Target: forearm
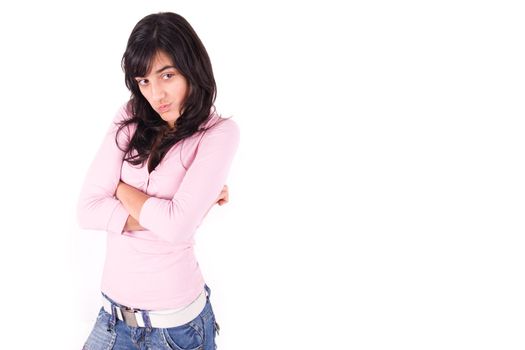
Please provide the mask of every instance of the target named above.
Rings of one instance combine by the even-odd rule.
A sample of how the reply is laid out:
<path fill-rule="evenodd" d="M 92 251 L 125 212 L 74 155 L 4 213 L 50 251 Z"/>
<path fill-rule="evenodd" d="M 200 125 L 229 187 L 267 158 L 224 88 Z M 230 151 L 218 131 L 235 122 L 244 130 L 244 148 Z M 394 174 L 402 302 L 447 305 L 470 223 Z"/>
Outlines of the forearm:
<path fill-rule="evenodd" d="M 121 181 L 120 181 L 115 194 L 134 221 L 129 218 L 125 225 L 131 224 L 129 226 L 134 226 L 138 225 L 139 218 L 141 209 L 145 201 L 150 197 L 141 191 Z"/>
<path fill-rule="evenodd" d="M 140 212 L 145 201 L 150 197 L 139 190 L 121 181 L 120 180 L 115 193 L 116 198 L 121 201 L 122 205 L 129 213 L 123 231 L 137 231 L 148 230 L 139 224 L 139 220 Z M 214 204 L 218 203 L 221 205 L 228 202 L 228 189 L 226 184 L 219 196 L 216 200 L 207 210 L 204 215 L 205 217 Z"/>

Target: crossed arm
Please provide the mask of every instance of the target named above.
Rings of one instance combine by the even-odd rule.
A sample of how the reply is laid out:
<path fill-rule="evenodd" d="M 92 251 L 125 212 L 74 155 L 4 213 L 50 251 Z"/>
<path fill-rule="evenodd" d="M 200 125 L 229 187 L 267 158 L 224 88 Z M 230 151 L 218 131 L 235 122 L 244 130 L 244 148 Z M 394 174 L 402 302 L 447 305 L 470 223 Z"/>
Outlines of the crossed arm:
<path fill-rule="evenodd" d="M 121 202 L 125 209 L 128 211 L 129 215 L 125 224 L 124 230 L 129 231 L 135 231 L 146 230 L 138 222 L 141 208 L 144 203 L 150 196 L 132 186 L 120 181 L 117 187 L 115 195 Z M 227 185 L 224 186 L 215 203 L 222 205 L 228 202 L 229 198 L 229 194 Z"/>
<path fill-rule="evenodd" d="M 186 242 L 215 203 L 222 205 L 228 201 L 228 191 L 224 184 L 239 141 L 239 128 L 233 121 L 225 120 L 207 131 L 199 141 L 194 157 L 189 166 L 179 187 L 172 199 L 149 196 L 136 188 L 120 181 L 122 162 L 125 153 L 114 143 L 117 135 L 120 144 L 126 144 L 133 133 L 133 127 L 126 128 L 123 132 L 116 135 L 117 127 L 116 122 L 125 118 L 128 113 L 124 106 L 119 111 L 107 131 L 102 143 L 87 172 L 77 205 L 77 217 L 79 225 L 84 229 L 103 230 L 113 234 L 120 234 L 124 231 L 151 231 L 152 238 L 172 243 Z"/>

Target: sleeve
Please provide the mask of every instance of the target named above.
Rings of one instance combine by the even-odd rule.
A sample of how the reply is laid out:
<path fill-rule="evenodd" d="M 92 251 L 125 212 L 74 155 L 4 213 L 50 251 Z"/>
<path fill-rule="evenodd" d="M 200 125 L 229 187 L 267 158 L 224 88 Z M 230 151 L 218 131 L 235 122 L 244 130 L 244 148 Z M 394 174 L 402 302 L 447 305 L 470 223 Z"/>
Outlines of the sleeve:
<path fill-rule="evenodd" d="M 80 193 L 77 205 L 77 220 L 80 227 L 84 229 L 100 230 L 104 230 L 108 232 L 121 234 L 129 215 L 127 211 L 122 204 L 114 195 L 120 179 L 121 169 L 124 156 L 124 152 L 119 149 L 115 142 L 115 136 L 118 129 L 117 122 L 123 120 L 127 115 L 125 105 L 119 109 L 105 135 L 101 145 L 98 150 L 89 168 L 82 187 Z M 124 128 L 119 134 L 119 145 L 123 148 L 129 141 L 129 128 Z"/>
<path fill-rule="evenodd" d="M 226 182 L 228 173 L 239 143 L 239 129 L 236 123 L 230 119 L 226 119 L 205 132 L 201 139 L 194 159 L 187 171 L 177 191 L 171 200 L 151 197 L 144 202 L 139 215 L 139 224 L 151 231 L 160 239 L 173 244 L 190 240 L 200 223 L 216 200 Z"/>

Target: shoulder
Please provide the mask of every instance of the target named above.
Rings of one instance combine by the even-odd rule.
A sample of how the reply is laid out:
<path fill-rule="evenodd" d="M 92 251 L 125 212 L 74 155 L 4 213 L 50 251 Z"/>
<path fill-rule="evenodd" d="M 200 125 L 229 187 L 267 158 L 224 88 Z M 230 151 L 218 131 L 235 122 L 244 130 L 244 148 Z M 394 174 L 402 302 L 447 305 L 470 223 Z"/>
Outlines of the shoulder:
<path fill-rule="evenodd" d="M 204 125 L 203 128 L 204 130 L 202 136 L 203 138 L 210 137 L 224 137 L 229 138 L 238 139 L 240 135 L 240 129 L 238 123 L 231 117 L 225 118 L 214 112 L 212 115 Z"/>
<path fill-rule="evenodd" d="M 129 141 L 130 136 L 134 133 L 136 129 L 136 123 L 131 123 L 121 127 L 122 124 L 126 121 L 133 118 L 131 110 L 131 105 L 129 101 L 119 106 L 113 117 L 113 118 L 107 132 L 111 134 L 118 134 L 119 139 L 125 139 Z"/>
<path fill-rule="evenodd" d="M 239 143 L 239 127 L 236 121 L 231 118 L 225 118 L 215 115 L 210 118 L 201 125 L 201 130 L 184 140 L 181 155 L 184 164 L 191 164 L 198 154 L 204 159 L 211 155 L 217 161 L 224 161 L 231 157 L 237 150 Z"/>
<path fill-rule="evenodd" d="M 226 159 L 232 156 L 236 151 L 239 145 L 240 137 L 239 125 L 231 118 L 217 118 L 216 122 L 211 125 L 209 129 L 205 130 L 197 148 L 206 154 L 213 154 L 220 159 Z"/>
<path fill-rule="evenodd" d="M 210 134 L 226 134 L 232 137 L 238 137 L 240 133 L 239 127 L 236 121 L 231 118 L 222 118 L 222 117 L 217 120 L 217 122 L 210 127 L 206 132 Z"/>
<path fill-rule="evenodd" d="M 132 118 L 132 110 L 130 101 L 124 102 L 126 103 L 121 104 L 114 116 L 113 121 L 116 123 L 118 123 Z"/>
<path fill-rule="evenodd" d="M 187 143 L 189 148 L 204 150 L 205 149 L 211 149 L 227 151 L 229 149 L 236 149 L 239 143 L 240 135 L 240 131 L 238 123 L 231 117 L 225 118 L 214 112 L 210 116 L 201 126 L 198 132 L 193 135 L 190 138 Z"/>

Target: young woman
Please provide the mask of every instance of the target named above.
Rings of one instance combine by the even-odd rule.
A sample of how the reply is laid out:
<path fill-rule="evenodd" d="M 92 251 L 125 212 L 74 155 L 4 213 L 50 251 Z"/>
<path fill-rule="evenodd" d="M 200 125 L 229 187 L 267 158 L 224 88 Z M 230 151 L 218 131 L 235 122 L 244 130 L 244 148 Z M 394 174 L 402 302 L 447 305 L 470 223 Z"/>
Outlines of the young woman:
<path fill-rule="evenodd" d="M 215 338 L 218 327 L 210 301 L 210 289 L 205 283 L 193 250 L 196 229 L 214 204 L 222 205 L 228 201 L 227 175 L 239 142 L 239 128 L 233 120 L 220 117 L 215 109 L 216 86 L 209 57 L 202 43 L 188 22 L 176 13 L 158 13 L 147 16 L 138 22 L 130 36 L 122 61 L 126 85 L 131 92 L 131 98 L 118 110 L 88 171 L 78 200 L 78 221 L 81 228 L 107 231 L 107 248 L 101 286 L 102 304 L 93 329 L 84 345 L 84 349 L 216 349 Z"/>

